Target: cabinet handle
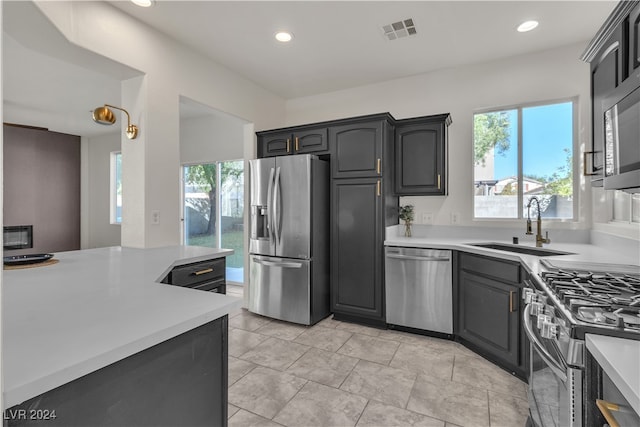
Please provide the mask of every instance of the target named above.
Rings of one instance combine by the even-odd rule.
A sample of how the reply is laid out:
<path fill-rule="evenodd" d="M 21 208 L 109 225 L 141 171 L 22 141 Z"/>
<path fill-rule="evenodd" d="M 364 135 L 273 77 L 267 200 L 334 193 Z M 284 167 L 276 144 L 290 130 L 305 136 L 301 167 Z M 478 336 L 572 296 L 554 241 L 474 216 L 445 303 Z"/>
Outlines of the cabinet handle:
<path fill-rule="evenodd" d="M 589 154 L 593 155 L 594 154 L 598 152 L 596 151 L 586 151 L 584 152 L 583 153 L 583 175 L 586 176 L 592 176 L 599 175 L 598 172 L 588 172 L 587 169 L 587 159 Z M 592 166 L 591 170 L 593 171 L 593 159 L 592 162 Z"/>
<path fill-rule="evenodd" d="M 510 291 L 509 298 L 509 312 L 512 313 L 514 312 L 514 308 L 513 299 L 514 291 Z"/>
<path fill-rule="evenodd" d="M 286 143 L 286 152 L 289 153 L 290 151 L 290 140 L 291 139 L 287 138 Z"/>
<path fill-rule="evenodd" d="M 377 161 L 377 167 L 376 169 L 378 174 L 380 175 L 381 173 L 381 158 L 378 158 Z"/>
<path fill-rule="evenodd" d="M 440 189 L 441 189 L 441 176 L 439 173 L 437 176 L 437 188 Z"/>
<path fill-rule="evenodd" d="M 377 182 L 377 196 L 381 196 L 381 182 L 379 179 Z"/>
<path fill-rule="evenodd" d="M 299 137 L 295 137 L 295 151 L 298 151 L 299 149 Z"/>
<path fill-rule="evenodd" d="M 596 399 L 596 404 L 602 414 L 607 422 L 611 427 L 619 427 L 619 424 L 611 412 L 612 411 L 620 411 L 620 406 L 614 403 L 606 401 L 600 399 Z"/>
<path fill-rule="evenodd" d="M 212 268 L 208 268 L 206 269 L 200 270 L 193 273 L 194 275 L 198 276 L 204 274 L 210 273 L 214 271 L 214 269 Z"/>

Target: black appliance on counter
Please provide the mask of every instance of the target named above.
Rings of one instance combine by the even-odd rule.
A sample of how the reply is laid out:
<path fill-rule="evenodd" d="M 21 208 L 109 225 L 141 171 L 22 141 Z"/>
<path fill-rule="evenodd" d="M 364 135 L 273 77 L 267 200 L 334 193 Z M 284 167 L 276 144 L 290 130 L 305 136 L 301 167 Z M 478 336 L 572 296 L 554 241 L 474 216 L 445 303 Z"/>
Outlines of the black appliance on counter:
<path fill-rule="evenodd" d="M 33 247 L 33 225 L 19 225 L 17 226 L 3 226 L 3 246 L 4 250 L 24 249 Z"/>
<path fill-rule="evenodd" d="M 571 427 L 597 425 L 594 414 L 590 409 L 593 391 L 593 368 L 588 362 L 585 347 L 585 333 L 598 334 L 640 340 L 640 267 L 590 264 L 574 263 L 574 268 L 560 268 L 549 262 L 542 262 L 547 268 L 538 276 L 529 281 L 523 295 L 526 305 L 524 311 L 524 329 L 530 341 L 530 361 L 529 384 L 530 424 L 543 427 L 554 426 Z"/>

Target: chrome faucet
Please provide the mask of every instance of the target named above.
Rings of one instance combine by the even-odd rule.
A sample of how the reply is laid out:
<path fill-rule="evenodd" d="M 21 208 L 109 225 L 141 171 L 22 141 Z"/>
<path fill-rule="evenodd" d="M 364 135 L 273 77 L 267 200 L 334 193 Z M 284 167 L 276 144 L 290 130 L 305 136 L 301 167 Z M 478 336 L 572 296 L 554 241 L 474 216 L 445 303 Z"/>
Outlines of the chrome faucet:
<path fill-rule="evenodd" d="M 547 230 L 546 235 L 543 239 L 542 234 L 542 223 L 541 214 L 540 203 L 537 197 L 531 197 L 527 206 L 527 218 L 526 235 L 532 235 L 532 228 L 530 216 L 530 210 L 532 202 L 535 201 L 537 205 L 537 224 L 536 243 L 536 247 L 542 247 L 544 243 L 550 243 Z"/>

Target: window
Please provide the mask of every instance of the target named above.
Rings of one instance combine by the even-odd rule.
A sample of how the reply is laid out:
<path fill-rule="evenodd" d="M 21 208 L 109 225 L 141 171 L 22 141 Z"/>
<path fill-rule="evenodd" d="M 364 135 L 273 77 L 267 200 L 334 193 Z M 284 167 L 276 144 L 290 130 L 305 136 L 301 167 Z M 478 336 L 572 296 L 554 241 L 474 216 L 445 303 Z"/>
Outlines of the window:
<path fill-rule="evenodd" d="M 533 195 L 539 199 L 542 218 L 570 219 L 574 217 L 573 189 L 574 101 L 523 106 L 474 114 L 474 217 L 482 219 L 493 218 L 508 218 L 519 219 L 527 216 L 527 205 Z M 535 203 L 530 215 L 538 215 Z"/>
<path fill-rule="evenodd" d="M 121 152 L 111 152 L 110 157 L 110 224 L 122 224 L 122 156 Z"/>
<path fill-rule="evenodd" d="M 183 166 L 184 193 L 184 237 L 185 245 L 204 246 L 208 247 L 234 249 L 234 254 L 228 257 L 226 263 L 227 281 L 242 283 L 244 279 L 243 269 L 244 265 L 244 161 L 228 161 Z"/>

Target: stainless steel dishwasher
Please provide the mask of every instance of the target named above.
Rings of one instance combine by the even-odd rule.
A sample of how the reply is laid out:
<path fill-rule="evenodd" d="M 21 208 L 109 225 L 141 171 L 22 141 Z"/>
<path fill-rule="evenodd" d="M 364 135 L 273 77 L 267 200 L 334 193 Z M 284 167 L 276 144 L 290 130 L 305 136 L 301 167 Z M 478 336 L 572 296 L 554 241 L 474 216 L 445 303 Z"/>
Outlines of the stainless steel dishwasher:
<path fill-rule="evenodd" d="M 388 324 L 428 331 L 451 335 L 453 332 L 452 271 L 451 250 L 441 250 L 387 246 L 385 250 L 385 280 L 386 318 Z"/>

